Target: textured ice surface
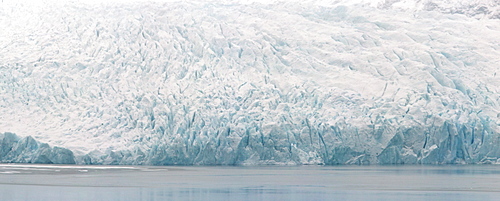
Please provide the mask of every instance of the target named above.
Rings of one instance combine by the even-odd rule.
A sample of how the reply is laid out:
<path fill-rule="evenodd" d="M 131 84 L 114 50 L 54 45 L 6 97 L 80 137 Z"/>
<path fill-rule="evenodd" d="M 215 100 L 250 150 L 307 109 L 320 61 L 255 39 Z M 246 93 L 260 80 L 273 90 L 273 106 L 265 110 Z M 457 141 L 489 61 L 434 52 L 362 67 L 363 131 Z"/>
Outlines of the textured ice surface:
<path fill-rule="evenodd" d="M 375 7 L 382 9 L 395 9 L 405 11 L 436 11 L 449 14 L 462 14 L 479 19 L 484 18 L 500 19 L 500 0 L 339 0 L 344 4 Z M 332 3 L 325 3 L 323 5 L 328 5 Z M 314 0 L 310 2 L 316 2 Z"/>
<path fill-rule="evenodd" d="M 460 0 L 448 5 L 443 1 L 358 1 L 333 2 L 324 1 L 298 2 L 214 2 L 68 3 L 52 3 L 36 4 L 4 2 L 0 8 L 0 132 L 12 132 L 53 146 L 64 147 L 75 153 L 77 164 L 144 164 L 159 165 L 178 164 L 195 165 L 232 164 L 246 165 L 265 164 L 335 164 L 496 163 L 500 155 L 500 55 L 500 23 L 493 11 L 498 8 L 498 1 L 482 1 L 490 13 L 484 14 L 471 14 Z M 435 9 L 424 8 L 422 2 L 435 3 Z"/>
<path fill-rule="evenodd" d="M 50 164 L 54 163 L 61 164 L 75 164 L 75 158 L 73 154 L 70 150 L 64 148 L 56 147 L 51 147 L 47 144 L 38 142 L 30 136 L 22 138 L 20 138 L 16 135 L 12 133 L 6 133 L 0 134 L 0 162 L 5 163 L 10 163 L 14 162 L 19 163 L 39 163 Z"/>

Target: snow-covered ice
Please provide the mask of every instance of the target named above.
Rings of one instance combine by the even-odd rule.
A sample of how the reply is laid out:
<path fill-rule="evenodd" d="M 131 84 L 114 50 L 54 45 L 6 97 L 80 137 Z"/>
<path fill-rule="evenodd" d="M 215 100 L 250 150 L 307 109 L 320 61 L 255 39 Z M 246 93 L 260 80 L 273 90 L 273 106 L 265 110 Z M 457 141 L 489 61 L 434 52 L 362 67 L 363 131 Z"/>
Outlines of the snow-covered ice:
<path fill-rule="evenodd" d="M 391 164 L 496 163 L 500 156 L 500 24 L 498 0 L 478 1 L 411 0 L 389 1 L 249 1 L 171 1 L 110 3 L 45 1 L 41 4 L 5 1 L 0 6 L 0 128 L 2 148 L 14 139 L 35 140 L 32 144 L 46 144 L 52 149 L 71 150 L 75 162 L 81 164 L 213 165 L 306 164 Z M 3 162 L 33 162 L 36 151 L 7 159 L 1 158 Z"/>

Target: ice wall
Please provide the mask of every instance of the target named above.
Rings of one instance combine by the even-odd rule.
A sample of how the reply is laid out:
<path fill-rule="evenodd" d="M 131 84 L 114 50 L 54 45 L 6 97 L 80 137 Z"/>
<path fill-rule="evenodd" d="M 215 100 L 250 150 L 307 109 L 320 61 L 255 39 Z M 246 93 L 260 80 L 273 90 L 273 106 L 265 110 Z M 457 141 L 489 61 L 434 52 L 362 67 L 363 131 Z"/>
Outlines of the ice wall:
<path fill-rule="evenodd" d="M 37 141 L 30 136 L 21 138 L 16 135 L 12 133 L 7 133 L 0 134 L 0 162 L 5 163 L 37 163 L 50 164 L 54 163 L 59 164 L 75 164 L 75 158 L 73 154 L 70 150 L 64 148 L 56 147 L 51 147 L 45 143 L 41 143 Z"/>
<path fill-rule="evenodd" d="M 498 19 L 424 9 L 399 9 L 392 6 L 322 2 L 311 3 L 285 3 L 191 2 L 98 4 L 57 3 L 35 6 L 19 3 L 7 3 L 0 8 L 0 114 L 0 132 L 10 132 L 57 147 L 64 147 L 76 154 L 76 163 L 89 164 L 205 165 L 312 164 L 390 164 L 497 163 L 499 156 L 500 80 L 498 76 L 500 57 L 500 25 Z"/>

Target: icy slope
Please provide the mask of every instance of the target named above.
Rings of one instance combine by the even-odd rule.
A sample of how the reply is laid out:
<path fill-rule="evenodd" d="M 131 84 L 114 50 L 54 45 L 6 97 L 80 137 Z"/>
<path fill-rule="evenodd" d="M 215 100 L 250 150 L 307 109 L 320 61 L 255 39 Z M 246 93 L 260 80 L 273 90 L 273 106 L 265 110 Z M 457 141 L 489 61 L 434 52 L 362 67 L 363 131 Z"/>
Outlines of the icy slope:
<path fill-rule="evenodd" d="M 97 164 L 324 164 L 423 163 L 495 163 L 500 155 L 500 80 L 498 75 L 500 59 L 500 22 L 492 17 L 479 19 L 473 16 L 422 9 L 402 9 L 391 6 L 369 6 L 359 3 L 335 2 L 286 3 L 230 2 L 225 3 L 187 2 L 107 4 L 47 3 L 40 6 L 18 3 L 4 3 L 0 10 L 0 132 L 13 132 L 22 136 L 32 136 L 39 141 L 72 150 L 78 163 Z"/>

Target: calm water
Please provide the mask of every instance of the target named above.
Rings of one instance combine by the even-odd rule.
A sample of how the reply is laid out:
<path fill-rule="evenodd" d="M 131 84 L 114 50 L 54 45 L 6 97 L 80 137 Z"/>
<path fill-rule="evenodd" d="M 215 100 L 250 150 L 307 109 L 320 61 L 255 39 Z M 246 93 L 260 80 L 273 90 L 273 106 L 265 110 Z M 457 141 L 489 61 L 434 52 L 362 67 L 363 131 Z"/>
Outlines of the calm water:
<path fill-rule="evenodd" d="M 161 167 L 87 166 L 30 165 L 0 164 L 0 200 L 93 200 L 260 200 L 423 200 L 500 200 L 500 166 L 343 166 L 267 167 Z"/>

